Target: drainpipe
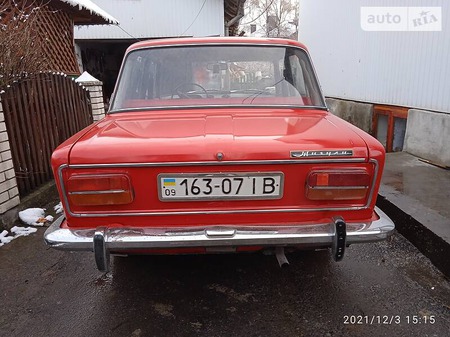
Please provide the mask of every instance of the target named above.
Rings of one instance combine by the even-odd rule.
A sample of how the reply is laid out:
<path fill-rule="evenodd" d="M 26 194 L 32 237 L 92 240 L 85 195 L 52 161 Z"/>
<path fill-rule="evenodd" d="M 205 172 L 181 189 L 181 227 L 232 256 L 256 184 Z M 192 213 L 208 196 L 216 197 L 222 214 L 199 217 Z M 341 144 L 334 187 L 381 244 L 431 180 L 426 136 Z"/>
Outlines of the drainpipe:
<path fill-rule="evenodd" d="M 237 15 L 225 24 L 225 36 L 229 36 L 229 28 L 244 16 L 244 2 L 240 1 L 239 2 L 238 7 L 238 11 Z"/>

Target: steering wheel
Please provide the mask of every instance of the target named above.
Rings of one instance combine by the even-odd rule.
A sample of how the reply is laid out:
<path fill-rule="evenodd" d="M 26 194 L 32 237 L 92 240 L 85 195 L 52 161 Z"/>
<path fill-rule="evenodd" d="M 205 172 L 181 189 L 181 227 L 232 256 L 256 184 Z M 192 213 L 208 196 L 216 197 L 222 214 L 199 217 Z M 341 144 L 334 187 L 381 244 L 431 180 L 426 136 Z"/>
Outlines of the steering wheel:
<path fill-rule="evenodd" d="M 199 88 L 204 92 L 205 96 L 205 98 L 208 94 L 207 90 L 202 86 L 199 84 L 193 82 L 191 83 L 183 83 L 179 85 L 174 89 L 174 93 L 172 95 L 172 99 L 176 93 L 179 97 L 180 98 L 201 98 L 201 96 L 197 94 L 191 94 L 184 92 L 181 88 L 189 86 L 194 86 Z"/>

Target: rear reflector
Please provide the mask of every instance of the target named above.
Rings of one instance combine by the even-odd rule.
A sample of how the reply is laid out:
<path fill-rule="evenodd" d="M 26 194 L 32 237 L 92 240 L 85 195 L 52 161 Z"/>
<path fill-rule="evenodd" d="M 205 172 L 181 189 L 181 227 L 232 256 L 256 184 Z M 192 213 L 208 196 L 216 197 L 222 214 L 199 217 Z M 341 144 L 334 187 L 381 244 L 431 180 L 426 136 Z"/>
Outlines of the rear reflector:
<path fill-rule="evenodd" d="M 370 175 L 364 170 L 343 170 L 341 171 L 314 171 L 308 176 L 306 190 L 306 197 L 311 200 L 358 200 L 366 198 L 370 183 Z"/>
<path fill-rule="evenodd" d="M 79 206 L 114 205 L 128 204 L 133 201 L 133 195 L 130 181 L 127 175 L 123 174 L 106 174 L 104 175 L 74 175 L 69 178 L 67 184 L 67 189 L 69 200 L 72 204 Z"/>

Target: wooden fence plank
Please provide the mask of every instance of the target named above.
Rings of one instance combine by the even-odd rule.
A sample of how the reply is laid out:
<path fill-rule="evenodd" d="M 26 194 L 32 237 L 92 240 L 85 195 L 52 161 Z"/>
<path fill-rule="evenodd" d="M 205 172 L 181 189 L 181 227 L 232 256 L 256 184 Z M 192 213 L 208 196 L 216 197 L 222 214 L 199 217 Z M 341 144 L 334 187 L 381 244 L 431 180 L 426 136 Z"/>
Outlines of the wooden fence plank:
<path fill-rule="evenodd" d="M 38 80 L 32 82 L 34 103 L 36 114 L 36 119 L 39 130 L 38 136 L 40 148 L 38 149 L 40 157 L 40 173 L 41 181 L 45 183 L 48 179 L 47 177 L 48 171 L 48 155 L 46 150 L 48 146 L 47 147 L 48 141 L 46 135 L 46 124 L 44 120 L 45 116 L 45 111 L 42 110 L 41 105 L 41 100 L 39 99 L 38 86 Z"/>
<path fill-rule="evenodd" d="M 50 164 L 50 156 L 54 149 L 63 141 L 93 122 L 88 92 L 71 79 L 59 74 L 46 73 L 23 79 L 13 85 L 1 94 L 8 134 L 10 140 L 12 156 L 18 184 L 19 192 L 22 197 L 43 183 L 44 183 L 53 177 Z"/>
<path fill-rule="evenodd" d="M 55 78 L 54 84 L 55 96 L 60 98 L 54 103 L 56 103 L 57 111 L 56 109 L 58 124 L 59 128 L 61 132 L 60 136 L 64 138 L 60 140 L 62 141 L 70 137 L 70 131 L 68 125 L 68 119 L 67 121 L 68 116 L 66 116 L 67 111 L 65 111 L 64 101 L 65 101 L 63 93 L 61 86 L 61 77 L 59 76 Z"/>
<path fill-rule="evenodd" d="M 68 122 L 69 120 L 69 128 L 71 134 L 74 130 L 77 130 L 77 116 L 76 109 L 74 105 L 75 92 L 74 91 L 74 86 L 68 84 L 72 84 L 71 83 L 67 81 L 71 79 L 66 78 L 63 82 L 64 86 L 64 90 L 66 95 L 66 99 L 65 99 L 67 115 L 66 118 Z"/>
<path fill-rule="evenodd" d="M 34 127 L 34 116 L 31 105 L 30 96 L 31 96 L 29 91 L 27 85 L 30 82 L 26 80 L 21 82 L 20 81 L 21 93 L 22 98 L 24 111 L 22 112 L 24 117 L 24 123 L 26 127 L 26 133 L 22 135 L 23 139 L 28 141 L 26 152 L 26 156 L 28 160 L 29 164 L 29 168 L 27 173 L 32 181 L 33 189 L 40 185 L 39 177 L 37 173 L 39 170 L 39 159 L 35 151 L 39 146 L 37 141 L 35 132 Z"/>
<path fill-rule="evenodd" d="M 46 159 L 44 167 L 46 181 L 51 178 L 52 175 L 50 167 L 50 157 L 54 142 L 54 137 L 47 137 L 47 134 L 52 135 L 48 132 L 49 128 L 51 131 L 51 120 L 47 102 L 43 93 L 42 82 L 42 78 L 38 78 L 35 82 L 36 87 L 37 99 L 39 105 L 39 109 L 40 113 L 37 115 L 40 119 L 41 124 L 44 128 L 42 136 L 44 141 L 43 156 Z"/>
<path fill-rule="evenodd" d="M 43 143 L 42 134 L 42 126 L 40 122 L 38 106 L 38 98 L 35 91 L 35 81 L 29 80 L 24 82 L 28 95 L 28 111 L 29 117 L 30 131 L 33 136 L 34 140 L 34 146 L 31 147 L 31 150 L 35 171 L 31 173 L 35 176 L 37 186 L 41 185 L 46 181 L 44 175 Z"/>
<path fill-rule="evenodd" d="M 59 127 L 57 113 L 57 109 L 56 104 L 53 104 L 52 97 L 56 97 L 56 92 L 55 94 L 54 86 L 51 74 L 45 74 L 45 87 L 44 85 L 45 91 L 44 98 L 48 105 L 50 114 L 52 121 L 52 126 L 54 129 L 52 130 L 53 134 L 52 138 L 54 139 L 56 146 L 62 142 L 63 136 L 61 135 L 61 131 Z"/>
<path fill-rule="evenodd" d="M 74 116 L 75 128 L 78 129 L 83 125 L 82 120 L 82 108 L 80 102 L 81 95 L 80 90 L 76 90 L 79 89 L 73 86 L 72 87 L 72 94 L 73 92 L 72 98 L 72 102 L 75 111 L 80 111 L 80 113 L 78 114 L 74 114 Z"/>

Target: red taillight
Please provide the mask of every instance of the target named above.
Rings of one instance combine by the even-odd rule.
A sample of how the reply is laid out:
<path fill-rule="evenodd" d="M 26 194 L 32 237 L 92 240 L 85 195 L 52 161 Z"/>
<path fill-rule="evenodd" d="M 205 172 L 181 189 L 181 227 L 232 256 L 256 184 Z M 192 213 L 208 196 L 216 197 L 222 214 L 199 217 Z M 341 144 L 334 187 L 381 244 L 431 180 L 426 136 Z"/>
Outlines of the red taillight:
<path fill-rule="evenodd" d="M 312 171 L 308 177 L 306 189 L 306 197 L 311 200 L 357 200 L 364 199 L 367 195 L 370 185 L 370 175 L 364 170 L 327 171 Z"/>
<path fill-rule="evenodd" d="M 133 200 L 133 195 L 130 180 L 126 174 L 105 174 L 103 175 L 74 175 L 69 178 L 67 184 L 67 191 L 70 202 L 75 205 L 80 206 L 113 205 L 130 204 Z"/>

